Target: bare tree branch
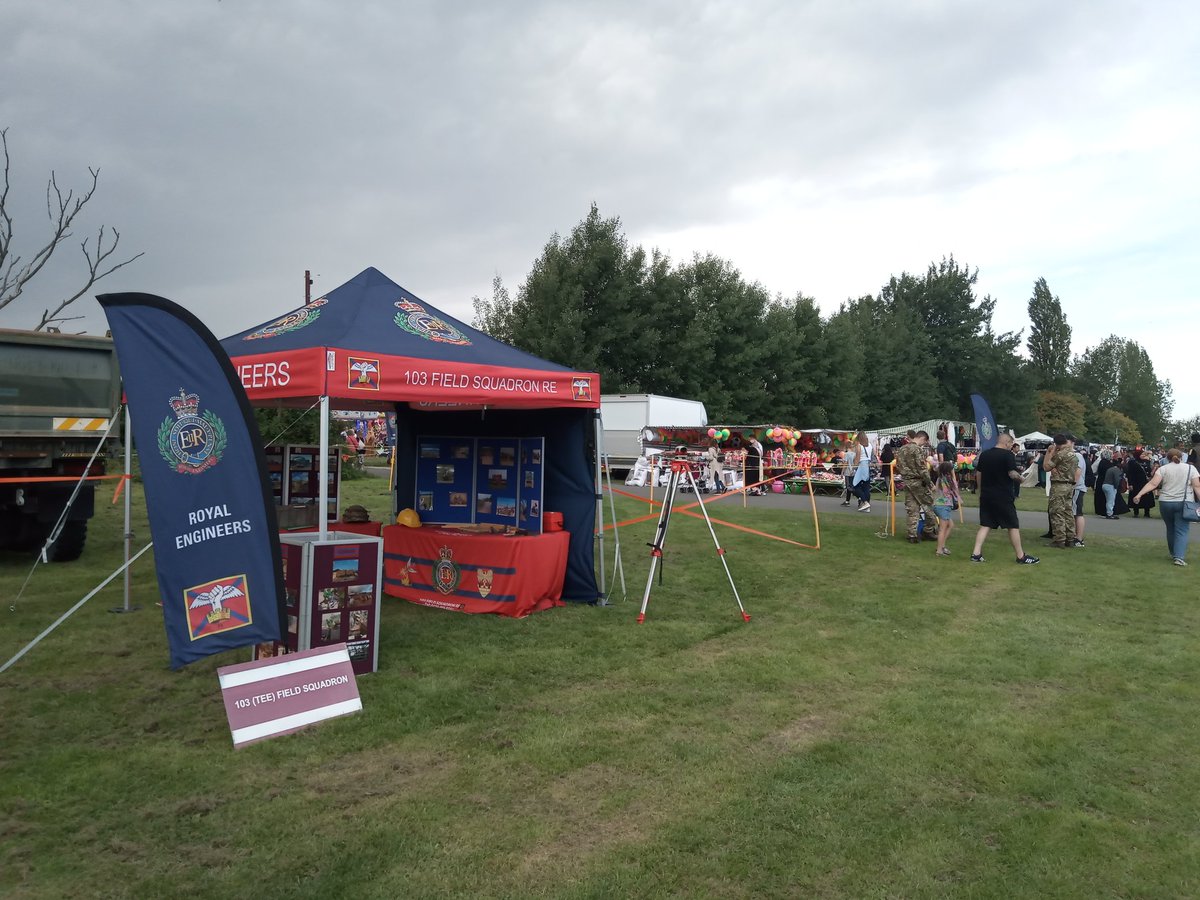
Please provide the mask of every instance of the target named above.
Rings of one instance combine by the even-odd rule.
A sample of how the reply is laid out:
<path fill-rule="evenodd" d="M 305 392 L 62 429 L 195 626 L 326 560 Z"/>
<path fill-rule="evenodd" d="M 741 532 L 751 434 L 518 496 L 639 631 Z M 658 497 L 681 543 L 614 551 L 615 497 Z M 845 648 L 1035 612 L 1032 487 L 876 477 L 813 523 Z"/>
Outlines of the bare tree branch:
<path fill-rule="evenodd" d="M 46 186 L 46 210 L 52 229 L 50 237 L 28 262 L 22 265 L 22 258 L 13 253 L 13 222 L 8 206 L 10 186 L 10 161 L 6 129 L 0 129 L 0 151 L 3 155 L 3 183 L 0 187 L 0 310 L 16 300 L 28 284 L 46 265 L 60 244 L 70 236 L 73 221 L 92 199 L 97 189 L 100 169 L 88 167 L 91 182 L 86 191 L 77 196 L 73 190 L 64 191 L 57 185 L 56 174 L 52 169 Z M 141 253 L 101 270 L 103 266 L 116 249 L 121 236 L 113 227 L 111 245 L 105 246 L 106 226 L 102 225 L 97 236 L 94 254 L 89 248 L 89 239 L 80 244 L 88 266 L 88 280 L 74 295 L 60 302 L 54 310 L 44 310 L 41 321 L 34 330 L 40 330 L 54 322 L 69 321 L 60 315 L 61 311 L 85 294 L 96 282 L 145 254 Z"/>
<path fill-rule="evenodd" d="M 44 309 L 41 320 L 33 330 L 38 331 L 51 323 L 68 320 L 58 315 L 64 308 L 82 296 L 98 281 L 115 271 L 143 256 L 143 252 L 110 267 L 102 272 L 98 271 L 100 267 L 116 249 L 119 243 L 120 233 L 112 227 L 112 243 L 106 250 L 104 243 L 106 226 L 101 225 L 96 240 L 96 255 L 94 260 L 89 250 L 89 241 L 85 239 L 80 245 L 89 266 L 88 280 L 74 295 L 60 302 L 53 312 Z"/>

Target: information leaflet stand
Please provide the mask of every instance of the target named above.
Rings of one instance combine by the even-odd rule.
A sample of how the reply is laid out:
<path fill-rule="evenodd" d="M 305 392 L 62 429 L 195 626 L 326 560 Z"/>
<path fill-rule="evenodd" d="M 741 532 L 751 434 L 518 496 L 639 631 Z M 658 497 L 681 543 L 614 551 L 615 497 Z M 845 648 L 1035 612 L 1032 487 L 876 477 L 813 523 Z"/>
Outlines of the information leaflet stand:
<path fill-rule="evenodd" d="M 284 644 L 260 645 L 255 648 L 255 659 L 345 642 L 355 674 L 366 674 L 377 670 L 383 558 L 383 539 L 353 533 L 332 531 L 323 538 L 316 532 L 280 534 L 286 596 L 287 632 Z"/>

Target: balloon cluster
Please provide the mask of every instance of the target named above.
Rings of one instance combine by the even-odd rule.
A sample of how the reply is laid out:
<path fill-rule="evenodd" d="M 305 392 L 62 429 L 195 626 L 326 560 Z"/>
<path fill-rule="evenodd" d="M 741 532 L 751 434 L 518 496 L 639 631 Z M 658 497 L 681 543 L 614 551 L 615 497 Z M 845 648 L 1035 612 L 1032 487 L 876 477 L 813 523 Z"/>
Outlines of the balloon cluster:
<path fill-rule="evenodd" d="M 706 433 L 710 439 L 721 440 L 721 441 L 728 440 L 731 436 L 730 430 L 726 428 L 721 429 L 709 428 Z"/>

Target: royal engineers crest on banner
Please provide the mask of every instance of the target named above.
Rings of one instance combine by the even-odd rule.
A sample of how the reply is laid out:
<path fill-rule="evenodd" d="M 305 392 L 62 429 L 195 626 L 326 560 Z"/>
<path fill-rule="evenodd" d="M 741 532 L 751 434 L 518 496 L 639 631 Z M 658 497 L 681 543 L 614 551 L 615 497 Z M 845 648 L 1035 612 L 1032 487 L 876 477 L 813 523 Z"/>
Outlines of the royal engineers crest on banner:
<path fill-rule="evenodd" d="M 268 338 L 287 333 L 305 327 L 320 317 L 321 309 L 328 302 L 326 298 L 317 298 L 299 309 L 288 314 L 244 337 L 244 341 Z"/>
<path fill-rule="evenodd" d="M 179 396 L 170 397 L 169 404 L 176 418 L 166 417 L 159 428 L 157 438 L 161 456 L 181 474 L 198 474 L 215 465 L 219 462 L 227 444 L 227 437 L 225 427 L 220 418 L 209 410 L 198 416 L 200 397 L 194 393 L 186 393 L 184 388 L 180 388 Z"/>
<path fill-rule="evenodd" d="M 396 301 L 394 305 L 399 311 L 394 318 L 394 324 L 411 334 L 432 341 L 459 346 L 467 346 L 472 343 L 462 332 L 452 325 L 429 313 L 421 304 L 407 300 Z"/>
<path fill-rule="evenodd" d="M 592 399 L 591 394 L 591 380 L 588 378 L 575 378 L 572 382 L 572 389 L 573 399 L 577 401 L 589 401 Z"/>
<path fill-rule="evenodd" d="M 477 586 L 479 594 L 483 598 L 487 598 L 491 591 L 494 579 L 494 570 L 489 568 L 479 568 L 476 573 L 477 577 Z"/>
<path fill-rule="evenodd" d="M 434 585 L 439 592 L 448 595 L 453 593 L 458 587 L 461 577 L 460 567 L 452 561 L 453 550 L 447 546 L 443 546 L 439 551 L 440 558 L 433 568 L 433 579 Z"/>
<path fill-rule="evenodd" d="M 191 641 L 252 624 L 251 610 L 246 575 L 229 576 L 184 589 L 184 601 Z"/>
<path fill-rule="evenodd" d="M 981 423 L 981 433 L 984 441 L 991 441 L 994 436 L 994 429 L 990 419 L 986 416 L 984 416 Z"/>

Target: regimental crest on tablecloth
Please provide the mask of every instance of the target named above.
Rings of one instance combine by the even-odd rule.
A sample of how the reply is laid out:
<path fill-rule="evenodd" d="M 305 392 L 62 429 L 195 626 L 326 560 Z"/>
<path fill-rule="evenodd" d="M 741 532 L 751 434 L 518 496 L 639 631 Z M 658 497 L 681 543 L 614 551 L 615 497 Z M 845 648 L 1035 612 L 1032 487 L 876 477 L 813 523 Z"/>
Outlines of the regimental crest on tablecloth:
<path fill-rule="evenodd" d="M 220 418 L 210 411 L 199 414 L 200 398 L 197 393 L 188 393 L 181 387 L 179 395 L 171 397 L 168 402 L 175 415 L 174 421 L 168 416 L 160 425 L 157 436 L 160 455 L 181 474 L 198 474 L 217 464 L 225 450 L 227 443 L 226 429 Z"/>
<path fill-rule="evenodd" d="M 476 572 L 478 592 L 482 598 L 487 598 L 491 591 L 494 579 L 494 570 L 490 568 L 478 568 Z"/>
<path fill-rule="evenodd" d="M 461 580 L 461 569 L 453 560 L 453 550 L 446 545 L 439 549 L 439 559 L 433 567 L 433 579 L 434 585 L 439 592 L 448 595 L 455 592 Z"/>

